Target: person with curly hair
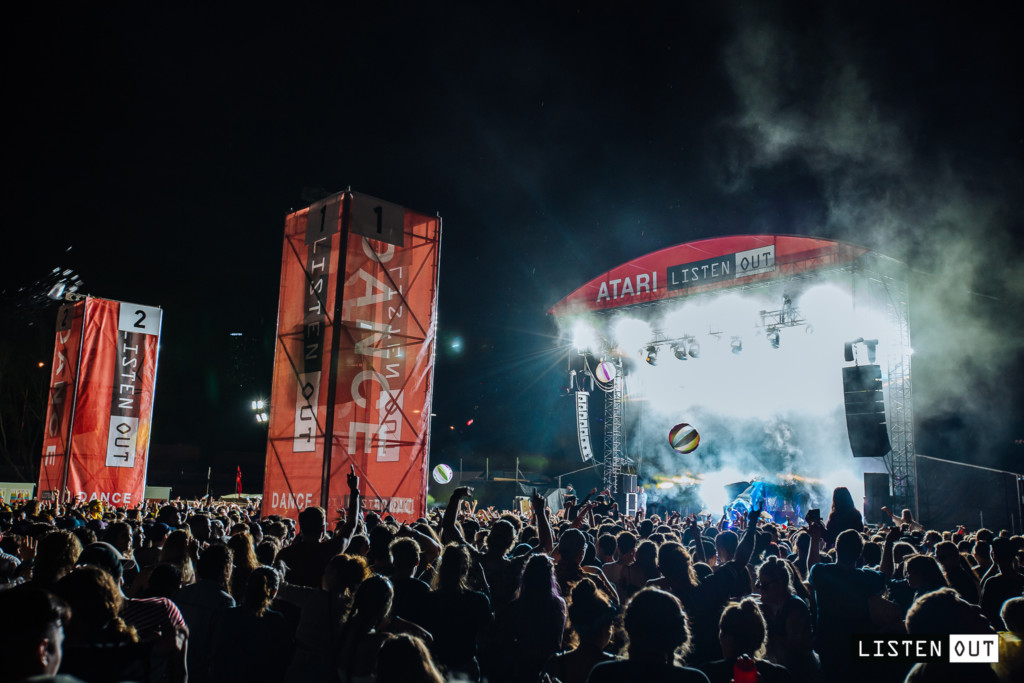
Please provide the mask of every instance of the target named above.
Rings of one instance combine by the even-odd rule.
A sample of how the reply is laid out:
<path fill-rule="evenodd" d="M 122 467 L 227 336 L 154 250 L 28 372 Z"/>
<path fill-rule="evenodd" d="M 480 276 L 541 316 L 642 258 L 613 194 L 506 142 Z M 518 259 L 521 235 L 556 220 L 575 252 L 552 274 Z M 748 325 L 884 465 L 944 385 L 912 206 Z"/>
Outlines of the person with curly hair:
<path fill-rule="evenodd" d="M 60 671 L 93 683 L 102 683 L 126 680 L 148 680 L 152 643 L 140 643 L 136 629 L 128 624 L 120 616 L 124 599 L 119 587 L 110 574 L 97 566 L 85 566 L 76 569 L 61 579 L 55 587 L 57 593 L 70 606 L 71 618 L 67 625 Z"/>
<path fill-rule="evenodd" d="M 220 612 L 215 628 L 208 680 L 255 680 L 282 681 L 292 657 L 293 646 L 291 630 L 282 614 L 269 608 L 281 586 L 281 578 L 277 568 L 262 566 L 253 571 L 248 579 L 241 605 Z"/>
<path fill-rule="evenodd" d="M 668 683 L 709 683 L 707 677 L 701 671 L 678 665 L 679 657 L 685 653 L 691 637 L 686 615 L 679 600 L 672 594 L 657 588 L 647 587 L 635 594 L 626 605 L 624 623 L 627 635 L 626 658 L 618 661 L 601 663 L 595 666 L 587 679 L 588 683 L 619 683 L 623 681 L 656 681 Z"/>
<path fill-rule="evenodd" d="M 576 584 L 571 594 L 568 611 L 572 649 L 554 656 L 545 665 L 544 672 L 564 683 L 584 683 L 593 667 L 601 663 L 615 660 L 614 656 L 606 651 L 612 637 L 613 628 L 618 611 L 605 594 L 588 577 Z"/>

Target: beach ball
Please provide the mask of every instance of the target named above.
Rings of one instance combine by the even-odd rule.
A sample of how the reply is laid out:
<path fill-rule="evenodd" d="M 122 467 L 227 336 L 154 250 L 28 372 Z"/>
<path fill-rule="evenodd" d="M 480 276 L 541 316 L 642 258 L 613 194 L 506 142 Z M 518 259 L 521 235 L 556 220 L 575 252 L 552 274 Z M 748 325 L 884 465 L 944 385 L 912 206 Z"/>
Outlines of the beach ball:
<path fill-rule="evenodd" d="M 684 454 L 688 454 L 694 451 L 698 447 L 700 440 L 699 434 L 693 426 L 687 423 L 679 423 L 669 431 L 669 441 L 672 448 L 678 452 Z"/>
<path fill-rule="evenodd" d="M 453 471 L 451 467 L 445 464 L 438 464 L 433 470 L 432 476 L 435 481 L 440 484 L 448 484 L 452 479 L 453 475 Z"/>
<path fill-rule="evenodd" d="M 615 367 L 611 362 L 604 362 L 599 363 L 595 372 L 595 376 L 598 381 L 602 383 L 607 383 L 612 381 L 616 375 L 616 371 Z"/>

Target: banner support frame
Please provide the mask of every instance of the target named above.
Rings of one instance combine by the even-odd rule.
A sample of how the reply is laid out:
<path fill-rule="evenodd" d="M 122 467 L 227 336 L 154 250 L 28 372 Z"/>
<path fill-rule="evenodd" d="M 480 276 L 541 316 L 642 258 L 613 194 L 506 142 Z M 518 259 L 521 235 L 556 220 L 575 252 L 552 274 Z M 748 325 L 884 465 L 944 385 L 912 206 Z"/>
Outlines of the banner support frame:
<path fill-rule="evenodd" d="M 89 301 L 92 297 L 86 296 L 83 304 L 82 327 L 79 337 L 79 345 L 75 368 L 75 380 L 73 393 L 71 399 L 71 411 L 69 415 L 67 437 L 65 443 L 65 450 L 63 468 L 60 485 L 60 489 L 57 494 L 57 505 L 62 501 L 66 490 L 70 470 L 71 450 L 80 380 L 82 355 L 84 344 L 86 325 L 88 321 L 88 314 L 90 309 Z"/>
<path fill-rule="evenodd" d="M 325 511 L 329 509 L 329 499 L 332 464 L 333 436 L 336 396 L 336 388 L 339 364 L 340 338 L 340 328 L 347 261 L 347 245 L 352 195 L 347 190 L 343 197 L 340 228 L 338 236 L 339 250 L 337 277 L 335 283 L 335 303 L 331 328 L 332 332 L 330 364 L 326 402 L 327 414 L 324 421 L 324 444 L 322 462 L 320 505 Z"/>

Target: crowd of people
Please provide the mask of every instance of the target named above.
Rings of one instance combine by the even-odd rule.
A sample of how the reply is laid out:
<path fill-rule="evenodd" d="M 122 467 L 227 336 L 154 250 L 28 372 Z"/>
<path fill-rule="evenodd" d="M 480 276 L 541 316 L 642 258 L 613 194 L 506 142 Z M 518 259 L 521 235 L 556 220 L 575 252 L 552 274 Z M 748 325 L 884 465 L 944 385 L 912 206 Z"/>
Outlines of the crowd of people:
<path fill-rule="evenodd" d="M 535 492 L 530 512 L 478 509 L 466 487 L 457 488 L 446 506 L 410 523 L 360 509 L 358 478 L 350 473 L 348 505 L 334 525 L 321 507 L 304 508 L 297 518 L 261 517 L 257 504 L 225 504 L 207 500 L 107 510 L 95 503 L 48 506 L 36 501 L 0 508 L 0 681 L 333 681 L 426 682 L 455 681 L 601 683 L 612 681 L 772 682 L 879 681 L 1024 681 L 1024 571 L 1024 539 L 1005 530 L 927 529 L 905 512 L 884 526 L 866 526 L 848 490 L 836 488 L 829 516 L 796 526 L 772 523 L 756 508 L 740 521 L 677 514 L 624 516 L 607 503 L 573 500 L 557 511 Z M 999 662 L 964 664 L 855 657 L 852 647 L 855 635 L 999 634 Z"/>

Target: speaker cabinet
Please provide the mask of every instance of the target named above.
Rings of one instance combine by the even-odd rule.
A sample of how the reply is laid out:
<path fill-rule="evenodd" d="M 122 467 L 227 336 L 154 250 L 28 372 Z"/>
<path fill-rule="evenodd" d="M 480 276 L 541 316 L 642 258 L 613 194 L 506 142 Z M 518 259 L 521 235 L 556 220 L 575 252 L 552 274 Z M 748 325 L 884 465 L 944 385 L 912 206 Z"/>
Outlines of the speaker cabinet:
<path fill-rule="evenodd" d="M 888 435 L 881 382 L 881 373 L 878 365 L 863 365 L 843 368 L 844 396 L 849 441 L 854 457 L 883 457 L 892 450 Z"/>

